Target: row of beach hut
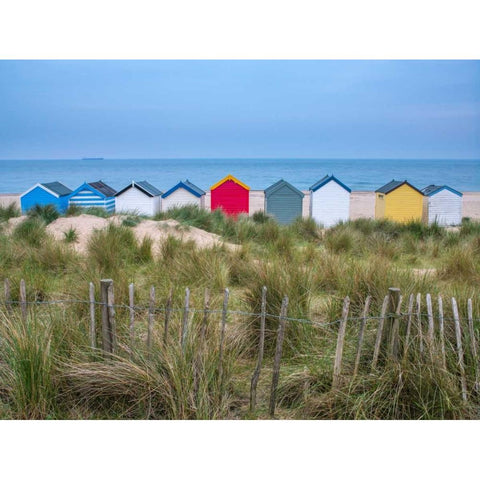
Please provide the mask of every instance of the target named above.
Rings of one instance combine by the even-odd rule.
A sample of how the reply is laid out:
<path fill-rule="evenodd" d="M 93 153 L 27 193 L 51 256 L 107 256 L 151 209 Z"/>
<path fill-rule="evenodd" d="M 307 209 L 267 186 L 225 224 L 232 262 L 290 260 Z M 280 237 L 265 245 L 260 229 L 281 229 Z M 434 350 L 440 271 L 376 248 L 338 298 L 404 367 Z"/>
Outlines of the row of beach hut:
<path fill-rule="evenodd" d="M 151 216 L 174 207 L 193 205 L 205 208 L 206 192 L 186 179 L 164 193 L 146 181 L 132 182 L 117 192 L 102 181 L 85 183 L 73 191 L 59 182 L 45 183 L 38 183 L 20 196 L 22 212 L 26 212 L 35 205 L 53 204 L 63 213 L 71 204 L 83 207 L 101 207 L 110 212 L 122 212 L 135 211 L 141 214 Z M 462 193 L 448 186 L 429 185 L 421 191 L 407 181 L 393 180 L 375 191 L 375 217 L 389 219 L 400 222 L 419 220 L 446 226 L 460 224 L 462 216 Z M 310 205 L 309 215 L 318 223 L 328 227 L 349 219 L 351 189 L 333 175 L 327 175 L 309 187 Z M 264 211 L 278 220 L 282 224 L 288 224 L 302 215 L 304 193 L 282 178 L 264 191 Z M 226 215 L 236 216 L 243 213 L 248 214 L 250 209 L 250 187 L 233 176 L 229 175 L 210 187 L 210 210 L 221 209 Z"/>

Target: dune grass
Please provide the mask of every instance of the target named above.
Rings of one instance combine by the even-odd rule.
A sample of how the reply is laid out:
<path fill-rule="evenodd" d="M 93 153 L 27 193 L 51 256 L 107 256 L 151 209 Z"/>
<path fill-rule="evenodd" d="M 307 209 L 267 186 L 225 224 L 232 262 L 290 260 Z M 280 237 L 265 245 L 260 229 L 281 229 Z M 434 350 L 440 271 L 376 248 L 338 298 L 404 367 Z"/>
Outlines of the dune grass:
<path fill-rule="evenodd" d="M 155 285 L 157 306 L 164 306 L 172 289 L 174 311 L 168 343 L 163 347 L 163 313 L 156 314 L 153 351 L 145 351 L 147 315 L 142 309 L 137 312 L 136 340 L 133 351 L 129 343 L 129 313 L 124 307 L 116 310 L 120 350 L 110 362 L 88 348 L 89 305 L 83 304 L 32 307 L 27 322 L 23 324 L 16 306 L 12 313 L 1 304 L 0 397 L 4 418 L 265 418 L 272 358 L 278 319 L 267 317 L 265 365 L 259 386 L 259 404 L 255 412 L 248 412 L 248 389 L 256 358 L 260 318 L 253 315 L 229 314 L 221 385 L 218 378 L 219 313 L 209 315 L 207 336 L 202 337 L 203 314 L 192 312 L 185 352 L 178 346 L 185 288 L 191 288 L 191 308 L 203 308 L 205 288 L 210 291 L 210 309 L 221 310 L 223 288 L 230 287 L 230 311 L 259 312 L 262 286 L 267 286 L 267 312 L 278 316 L 283 295 L 289 297 L 288 316 L 308 321 L 287 323 L 280 383 L 278 415 L 282 418 L 474 418 L 478 409 L 478 398 L 470 394 L 466 405 L 459 394 L 458 376 L 411 356 L 402 365 L 386 365 L 373 377 L 364 365 L 356 379 L 343 384 L 335 394 L 331 393 L 332 361 L 335 350 L 337 326 L 319 327 L 315 323 L 329 323 L 340 317 L 344 295 L 351 296 L 351 316 L 361 315 L 366 295 L 372 295 L 371 311 L 377 316 L 384 296 L 390 286 L 399 287 L 405 297 L 418 292 L 444 295 L 446 318 L 452 318 L 449 297 L 456 296 L 462 317 L 466 315 L 467 298 L 478 298 L 480 246 L 477 223 L 465 221 L 457 232 L 415 223 L 403 225 L 385 221 L 359 220 L 321 231 L 311 220 L 299 219 L 289 226 L 281 226 L 263 213 L 234 220 L 217 211 L 209 212 L 191 206 L 160 214 L 159 219 L 174 218 L 187 228 L 194 225 L 239 245 L 235 250 L 220 246 L 198 250 L 194 244 L 169 237 L 155 250 L 151 238 L 138 241 L 129 225 L 138 222 L 136 216 L 120 225 L 114 223 L 92 234 L 85 256 L 74 252 L 75 236 L 71 231 L 60 243 L 47 235 L 44 211 L 25 219 L 9 233 L 0 229 L 0 273 L 11 280 L 12 300 L 18 300 L 19 279 L 26 279 L 28 300 L 88 299 L 88 282 L 98 283 L 100 278 L 114 279 L 116 303 L 128 303 L 128 284 L 135 283 L 135 304 L 148 306 L 150 286 Z M 351 371 L 357 331 L 354 325 L 349 330 L 345 353 L 346 371 Z M 474 377 L 473 363 L 466 348 L 467 375 Z M 474 300 L 474 317 L 480 317 L 479 303 Z M 371 355 L 372 340 L 369 336 L 366 347 Z M 456 369 L 454 356 L 447 361 Z"/>

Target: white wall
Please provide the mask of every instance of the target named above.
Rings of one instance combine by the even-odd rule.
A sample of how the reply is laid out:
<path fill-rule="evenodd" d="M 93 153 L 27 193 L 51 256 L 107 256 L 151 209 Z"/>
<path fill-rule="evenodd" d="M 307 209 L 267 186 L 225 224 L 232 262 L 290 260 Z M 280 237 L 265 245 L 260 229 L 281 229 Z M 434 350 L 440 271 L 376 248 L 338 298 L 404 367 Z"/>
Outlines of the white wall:
<path fill-rule="evenodd" d="M 187 190 L 183 188 L 179 188 L 167 197 L 162 199 L 162 210 L 165 211 L 171 208 L 184 206 L 189 205 L 198 205 L 199 207 L 203 207 L 204 200 L 204 196 L 200 197 L 197 197 Z"/>
<path fill-rule="evenodd" d="M 335 181 L 331 181 L 311 194 L 311 213 L 316 222 L 326 227 L 332 226 L 341 221 L 348 221 L 349 217 L 350 203 L 350 193 L 340 186 Z"/>
<path fill-rule="evenodd" d="M 459 196 L 447 190 L 443 190 L 438 193 L 428 197 L 428 223 L 430 224 L 436 222 L 440 225 L 444 226 L 453 225 L 457 225 L 461 223 L 462 213 L 462 197 Z"/>
<path fill-rule="evenodd" d="M 115 198 L 115 207 L 116 213 L 124 212 L 135 211 L 142 215 L 154 216 L 156 213 L 160 212 L 161 200 L 161 196 L 150 197 L 133 186 Z"/>

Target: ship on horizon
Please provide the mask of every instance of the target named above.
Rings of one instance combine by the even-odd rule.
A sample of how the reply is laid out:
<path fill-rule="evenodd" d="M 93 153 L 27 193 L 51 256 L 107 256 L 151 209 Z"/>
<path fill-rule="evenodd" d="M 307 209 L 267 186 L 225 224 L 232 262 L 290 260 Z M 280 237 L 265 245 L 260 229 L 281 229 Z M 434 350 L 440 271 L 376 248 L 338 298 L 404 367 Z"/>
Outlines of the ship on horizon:
<path fill-rule="evenodd" d="M 104 160 L 104 158 L 102 157 L 83 157 L 82 160 Z"/>

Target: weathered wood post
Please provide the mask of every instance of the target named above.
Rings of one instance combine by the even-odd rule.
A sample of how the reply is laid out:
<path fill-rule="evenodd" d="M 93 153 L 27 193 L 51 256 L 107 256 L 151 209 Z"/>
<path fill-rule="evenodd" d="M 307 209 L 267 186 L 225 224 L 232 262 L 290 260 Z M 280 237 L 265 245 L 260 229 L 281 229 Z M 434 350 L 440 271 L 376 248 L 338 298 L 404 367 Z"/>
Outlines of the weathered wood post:
<path fill-rule="evenodd" d="M 462 344 L 462 335 L 460 322 L 457 303 L 455 298 L 452 297 L 452 308 L 454 319 L 457 348 L 458 360 L 461 378 L 462 397 L 465 402 L 467 399 L 467 387 L 466 382 L 464 360 L 464 356 Z"/>
<path fill-rule="evenodd" d="M 269 415 L 274 418 L 276 403 L 276 397 L 278 385 L 281 359 L 286 323 L 286 319 L 288 304 L 288 298 L 286 295 L 282 302 L 279 321 L 279 325 L 277 333 L 277 337 L 276 346 L 273 369 L 269 407 Z"/>
<path fill-rule="evenodd" d="M 359 331 L 358 341 L 353 374 L 353 378 L 355 378 L 358 372 L 361 356 L 361 351 L 363 343 L 365 327 L 372 297 L 371 296 L 367 296 L 364 307 L 362 319 L 360 324 Z"/>
<path fill-rule="evenodd" d="M 423 340 L 423 336 L 421 308 L 421 295 L 422 294 L 418 293 L 416 299 L 416 308 L 417 322 L 419 341 L 419 346 L 420 356 L 423 356 L 424 349 Z"/>
<path fill-rule="evenodd" d="M 372 371 L 375 370 L 377 364 L 380 351 L 381 343 L 382 338 L 386 312 L 387 312 L 389 300 L 389 295 L 386 295 L 383 302 L 380 316 L 378 325 L 376 338 L 371 368 Z"/>
<path fill-rule="evenodd" d="M 20 303 L 22 320 L 26 323 L 27 317 L 27 304 L 26 287 L 25 280 L 21 278 L 20 283 Z"/>
<path fill-rule="evenodd" d="M 151 285 L 149 300 L 148 320 L 147 339 L 147 349 L 151 351 L 153 340 L 153 328 L 154 324 L 155 304 L 155 287 Z"/>
<path fill-rule="evenodd" d="M 129 286 L 129 307 L 130 321 L 129 325 L 130 345 L 130 356 L 132 356 L 135 343 L 135 316 L 134 293 L 134 285 L 132 282 Z"/>
<path fill-rule="evenodd" d="M 385 336 L 387 344 L 387 351 L 390 357 L 398 360 L 399 348 L 398 336 L 397 334 L 399 326 L 399 315 L 397 312 L 401 297 L 401 292 L 399 288 L 393 287 L 389 287 L 388 292 L 389 300 L 386 315 L 387 315 L 384 326 L 385 330 Z"/>
<path fill-rule="evenodd" d="M 5 303 L 7 312 L 10 314 L 12 313 L 11 297 L 11 293 L 10 282 L 8 278 L 5 278 L 4 283 Z"/>
<path fill-rule="evenodd" d="M 433 359 L 435 346 L 434 345 L 434 325 L 433 308 L 432 303 L 431 296 L 428 292 L 426 295 L 427 315 L 428 321 L 427 338 L 427 342 L 430 353 L 431 360 Z"/>
<path fill-rule="evenodd" d="M 250 411 L 254 411 L 256 403 L 256 398 L 257 386 L 259 378 L 263 360 L 264 350 L 265 326 L 266 314 L 266 299 L 267 287 L 263 285 L 262 291 L 261 304 L 260 327 L 258 349 L 258 355 L 257 364 L 254 372 L 251 379 L 250 398 Z"/>
<path fill-rule="evenodd" d="M 478 355 L 477 351 L 475 334 L 473 322 L 473 309 L 472 300 L 470 297 L 467 302 L 469 336 L 470 342 L 470 349 L 474 365 L 475 377 L 475 383 L 474 387 L 476 392 L 479 392 L 480 388 L 479 370 L 480 366 L 478 360 Z"/>
<path fill-rule="evenodd" d="M 445 340 L 444 335 L 444 322 L 443 305 L 443 301 L 441 295 L 438 295 L 438 305 L 439 327 L 439 332 L 441 352 L 442 362 L 442 366 L 445 371 L 447 367 L 446 364 Z"/>
<path fill-rule="evenodd" d="M 90 338 L 90 346 L 92 349 L 96 349 L 96 334 L 95 311 L 95 294 L 94 285 L 91 281 L 89 284 L 89 298 L 90 320 L 89 332 Z"/>
<path fill-rule="evenodd" d="M 100 282 L 102 310 L 102 347 L 105 353 L 108 355 L 114 352 L 115 346 L 115 323 L 114 310 L 113 279 L 102 279 Z"/>
<path fill-rule="evenodd" d="M 188 330 L 189 303 L 190 293 L 190 291 L 188 287 L 187 287 L 185 291 L 185 301 L 184 306 L 183 319 L 181 333 L 181 344 L 182 352 L 185 353 L 185 349 Z"/>
<path fill-rule="evenodd" d="M 172 304 L 173 292 L 173 288 L 171 288 L 169 292 L 169 295 L 167 300 L 165 312 L 164 331 L 163 344 L 165 345 L 167 344 L 168 334 L 169 323 L 171 314 Z"/>
<path fill-rule="evenodd" d="M 333 372 L 332 389 L 335 389 L 339 387 L 341 376 L 341 370 L 345 337 L 349 308 L 350 303 L 350 299 L 347 295 L 344 300 L 342 315 L 340 322 L 337 339 L 336 351 Z"/>
<path fill-rule="evenodd" d="M 205 340 L 207 332 L 208 326 L 208 321 L 210 305 L 210 293 L 208 288 L 206 288 L 204 294 L 204 306 L 203 319 L 202 323 L 200 337 L 202 345 Z"/>
<path fill-rule="evenodd" d="M 220 336 L 219 352 L 218 365 L 218 373 L 220 388 L 220 392 L 224 391 L 223 390 L 223 357 L 224 341 L 226 324 L 228 309 L 229 293 L 229 289 L 225 287 L 224 293 L 224 297 L 222 309 L 222 314 Z"/>
<path fill-rule="evenodd" d="M 400 349 L 399 328 L 401 312 L 403 297 L 404 296 L 400 295 L 398 301 L 395 312 L 395 316 L 393 322 L 390 342 L 389 349 L 389 353 L 390 357 L 397 361 L 400 359 Z"/>
<path fill-rule="evenodd" d="M 414 295 L 410 294 L 409 298 L 408 309 L 408 315 L 406 331 L 405 339 L 404 348 L 403 358 L 406 359 L 408 354 L 409 345 L 411 332 L 411 327 L 412 323 L 413 311 Z"/>

